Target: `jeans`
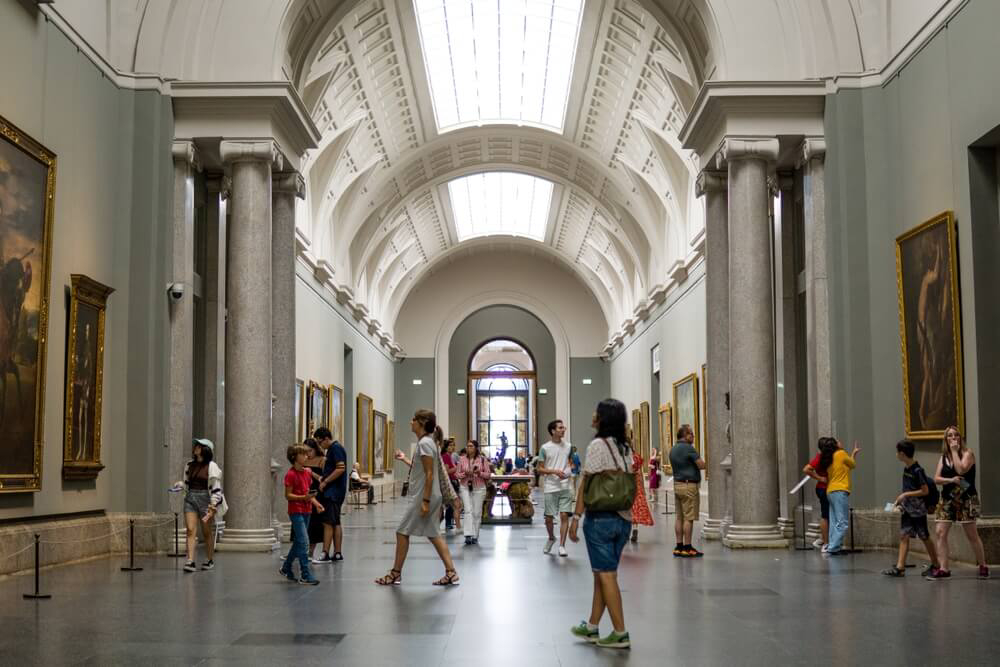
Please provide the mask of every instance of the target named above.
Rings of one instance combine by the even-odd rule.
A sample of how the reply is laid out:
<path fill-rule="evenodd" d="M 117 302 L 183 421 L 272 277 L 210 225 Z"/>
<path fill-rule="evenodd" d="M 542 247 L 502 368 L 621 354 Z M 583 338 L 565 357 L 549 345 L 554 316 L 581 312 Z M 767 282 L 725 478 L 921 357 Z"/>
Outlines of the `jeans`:
<path fill-rule="evenodd" d="M 309 568 L 308 539 L 308 527 L 310 518 L 310 514 L 290 514 L 292 544 L 283 565 L 283 570 L 291 573 L 294 561 L 297 557 L 300 564 L 300 577 L 304 580 L 311 580 L 312 576 Z"/>
<path fill-rule="evenodd" d="M 842 549 L 845 536 L 848 530 L 849 522 L 849 493 L 845 491 L 834 491 L 826 493 L 829 503 L 829 537 L 828 552 L 834 552 Z"/>
<path fill-rule="evenodd" d="M 615 512 L 588 512 L 584 516 L 583 531 L 589 558 L 593 572 L 612 572 L 617 571 L 622 552 L 630 536 L 632 524 Z"/>
<path fill-rule="evenodd" d="M 478 539 L 482 520 L 483 506 L 486 491 L 485 487 L 479 487 L 470 492 L 467 485 L 460 487 L 460 494 L 462 501 L 464 510 L 463 515 L 463 531 L 465 536 Z"/>

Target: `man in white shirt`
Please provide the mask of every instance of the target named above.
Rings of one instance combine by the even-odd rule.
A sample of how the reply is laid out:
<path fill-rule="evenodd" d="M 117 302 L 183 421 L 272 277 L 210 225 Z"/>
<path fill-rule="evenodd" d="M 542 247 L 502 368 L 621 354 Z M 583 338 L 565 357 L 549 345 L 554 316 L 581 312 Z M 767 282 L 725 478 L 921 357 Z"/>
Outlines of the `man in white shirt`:
<path fill-rule="evenodd" d="M 575 499 L 571 486 L 571 444 L 563 439 L 566 429 L 563 421 L 558 419 L 547 424 L 551 440 L 540 447 L 537 471 L 543 478 L 545 524 L 548 532 L 548 540 L 543 550 L 544 554 L 549 554 L 556 541 L 554 534 L 554 517 L 558 513 L 560 517 L 560 540 L 558 555 L 564 557 L 568 555 L 565 545 L 569 527 L 569 520 L 574 510 Z"/>

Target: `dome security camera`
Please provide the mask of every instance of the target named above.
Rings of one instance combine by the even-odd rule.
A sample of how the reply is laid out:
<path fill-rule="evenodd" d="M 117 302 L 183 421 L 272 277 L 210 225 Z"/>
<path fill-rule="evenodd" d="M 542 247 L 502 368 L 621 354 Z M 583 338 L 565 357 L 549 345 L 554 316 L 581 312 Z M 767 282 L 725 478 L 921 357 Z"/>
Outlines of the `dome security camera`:
<path fill-rule="evenodd" d="M 167 291 L 171 301 L 176 302 L 180 301 L 184 295 L 185 291 L 185 285 L 182 283 L 176 282 L 168 284 Z"/>

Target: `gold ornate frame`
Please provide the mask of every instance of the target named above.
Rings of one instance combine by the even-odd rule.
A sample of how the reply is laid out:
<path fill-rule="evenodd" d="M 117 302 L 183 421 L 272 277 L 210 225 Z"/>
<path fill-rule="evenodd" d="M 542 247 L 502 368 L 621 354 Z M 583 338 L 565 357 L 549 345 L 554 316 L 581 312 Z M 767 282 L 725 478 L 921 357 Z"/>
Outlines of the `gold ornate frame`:
<path fill-rule="evenodd" d="M 650 405 L 646 400 L 640 403 L 640 425 L 642 449 L 640 451 L 640 455 L 643 461 L 643 469 L 648 469 L 652 446 L 651 440 L 650 423 Z"/>
<path fill-rule="evenodd" d="M 299 406 L 298 414 L 295 415 L 296 423 L 297 442 L 303 442 L 305 438 L 306 392 L 306 388 L 305 381 L 297 378 L 295 382 L 295 389 L 296 397 L 299 402 Z"/>
<path fill-rule="evenodd" d="M 345 403 L 344 390 L 332 383 L 329 387 L 329 408 L 330 426 L 334 440 L 342 444 L 344 440 Z M 339 398 L 340 417 L 340 421 L 339 425 L 335 425 L 333 408 L 334 404 Z"/>
<path fill-rule="evenodd" d="M 395 438 L 394 431 L 395 425 L 394 421 L 390 420 L 387 423 L 387 442 L 385 452 L 385 460 L 384 467 L 387 472 L 393 472 L 393 462 L 395 454 Z"/>
<path fill-rule="evenodd" d="M 64 479 L 94 479 L 104 468 L 100 458 L 102 423 L 104 346 L 107 299 L 115 290 L 82 274 L 71 274 L 70 312 L 67 341 L 67 366 L 64 427 L 64 456 L 62 474 Z M 94 399 L 95 405 L 93 454 L 92 458 L 79 460 L 72 457 L 76 442 L 73 428 L 74 388 L 77 379 L 76 350 L 79 309 L 81 304 L 95 308 L 97 312 L 97 353 L 95 361 L 95 384 Z"/>
<path fill-rule="evenodd" d="M 388 468 L 386 465 L 386 455 L 388 444 L 387 430 L 388 428 L 388 415 L 377 410 L 373 410 L 372 427 L 372 474 L 384 474 Z M 376 437 L 376 424 L 380 419 L 382 423 L 382 455 L 380 463 L 381 465 L 381 470 L 376 469 L 376 457 L 375 453 Z"/>
<path fill-rule="evenodd" d="M 707 364 L 702 364 L 701 369 L 701 400 L 702 420 L 701 424 L 702 428 L 702 448 L 701 455 L 705 463 L 705 468 L 702 473 L 705 480 L 709 480 L 709 447 L 707 409 Z"/>
<path fill-rule="evenodd" d="M 329 428 L 331 415 L 330 393 L 329 386 L 310 380 L 307 386 L 305 410 L 306 426 L 307 436 L 311 436 L 316 429 L 322 426 Z M 323 397 L 323 402 L 327 411 L 326 419 L 326 423 L 317 423 L 315 415 L 310 414 L 313 403 L 313 395 L 318 391 Z"/>
<path fill-rule="evenodd" d="M 373 442 L 374 402 L 371 397 L 363 393 L 358 393 L 356 401 L 357 409 L 356 436 L 356 460 L 363 471 L 370 475 L 374 473 L 373 450 Z M 366 442 L 362 442 L 362 418 L 368 426 Z"/>
<path fill-rule="evenodd" d="M 641 412 L 638 408 L 631 411 L 632 440 L 631 445 L 633 450 L 642 454 L 643 446 L 641 416 Z"/>
<path fill-rule="evenodd" d="M 51 151 L 0 116 L 0 139 L 9 143 L 46 168 L 45 196 L 41 250 L 42 275 L 38 277 L 41 294 L 39 302 L 37 363 L 36 370 L 34 427 L 32 469 L 31 473 L 10 473 L 0 475 L 0 493 L 32 492 L 41 490 L 44 413 L 49 307 L 49 293 L 51 274 L 52 244 L 52 231 L 54 215 L 54 200 L 56 181 L 56 155 Z"/>
<path fill-rule="evenodd" d="M 906 316 L 903 287 L 902 244 L 915 237 L 940 224 L 944 224 L 947 230 L 948 262 L 950 277 L 949 292 L 952 303 L 953 352 L 955 365 L 956 410 L 959 430 L 965 433 L 965 412 L 961 326 L 961 306 L 958 287 L 957 245 L 955 219 L 952 211 L 945 211 L 897 237 L 895 241 L 897 291 L 903 376 L 904 421 L 906 437 L 913 439 L 938 440 L 943 438 L 945 429 L 918 431 L 913 430 L 911 423 L 911 411 L 909 397 L 909 366 L 907 354 Z"/>
<path fill-rule="evenodd" d="M 694 403 L 693 409 L 694 423 L 691 425 L 694 432 L 694 448 L 700 453 L 702 452 L 699 428 L 700 427 L 699 400 L 699 390 L 697 373 L 691 373 L 672 384 L 674 410 L 680 411 L 678 409 L 677 391 L 679 386 L 689 382 L 693 382 L 692 395 Z"/>
<path fill-rule="evenodd" d="M 660 406 L 658 410 L 660 441 L 660 456 L 661 466 L 665 474 L 672 474 L 672 468 L 669 457 L 669 453 L 672 446 L 673 436 L 672 409 L 671 403 L 669 402 Z"/>

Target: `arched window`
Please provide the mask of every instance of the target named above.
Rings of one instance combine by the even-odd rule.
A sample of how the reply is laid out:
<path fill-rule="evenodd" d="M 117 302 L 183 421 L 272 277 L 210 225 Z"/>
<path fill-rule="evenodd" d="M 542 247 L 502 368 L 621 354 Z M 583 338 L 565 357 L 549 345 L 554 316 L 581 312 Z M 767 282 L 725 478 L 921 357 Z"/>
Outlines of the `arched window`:
<path fill-rule="evenodd" d="M 472 357 L 470 368 L 471 431 L 487 455 L 498 462 L 509 459 L 514 467 L 523 466 L 528 459 L 533 433 L 534 360 L 522 345 L 510 340 L 494 340 L 483 344 Z"/>

